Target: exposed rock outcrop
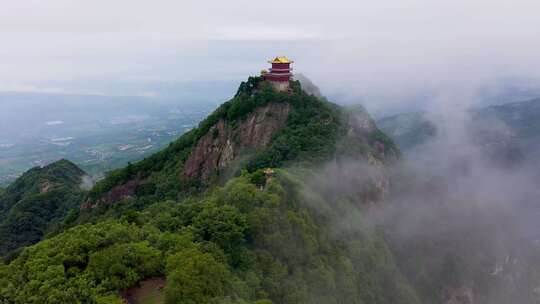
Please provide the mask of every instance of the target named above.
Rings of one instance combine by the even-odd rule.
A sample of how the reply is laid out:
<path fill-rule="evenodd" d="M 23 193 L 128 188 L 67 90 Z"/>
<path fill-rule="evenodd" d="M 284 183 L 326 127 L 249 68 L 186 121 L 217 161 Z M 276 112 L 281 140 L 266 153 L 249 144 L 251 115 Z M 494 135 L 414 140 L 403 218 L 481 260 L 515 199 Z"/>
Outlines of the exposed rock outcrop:
<path fill-rule="evenodd" d="M 135 192 L 137 187 L 140 183 L 140 181 L 136 179 L 134 180 L 128 181 L 128 182 L 122 185 L 118 186 L 115 187 L 108 192 L 102 199 L 106 202 L 113 202 L 118 201 L 125 198 L 129 198 L 135 196 Z"/>
<path fill-rule="evenodd" d="M 50 182 L 51 181 L 46 181 L 42 183 L 39 190 L 39 193 L 46 193 L 48 192 L 56 186 L 55 184 Z"/>
<path fill-rule="evenodd" d="M 257 108 L 242 120 L 230 122 L 222 119 L 212 126 L 207 133 L 200 138 L 185 162 L 180 173 L 181 178 L 187 179 L 207 180 L 216 173 L 226 168 L 242 154 L 246 151 L 254 151 L 265 147 L 276 133 L 284 127 L 290 110 L 290 103 L 270 103 Z M 98 201 L 107 204 L 136 196 L 137 188 L 148 181 L 136 178 L 116 186 L 105 193 Z M 97 206 L 96 202 L 89 200 L 81 205 L 81 209 L 89 209 Z"/>
<path fill-rule="evenodd" d="M 284 127 L 290 110 L 290 105 L 287 103 L 270 103 L 265 106 L 257 108 L 244 119 L 239 122 L 229 122 L 222 119 L 210 129 L 208 133 L 199 140 L 195 148 L 189 156 L 184 165 L 182 176 L 188 179 L 194 179 L 194 178 L 206 180 L 212 176 L 215 172 L 225 168 L 233 162 L 242 150 L 254 149 L 255 150 L 266 146 L 274 135 Z"/>

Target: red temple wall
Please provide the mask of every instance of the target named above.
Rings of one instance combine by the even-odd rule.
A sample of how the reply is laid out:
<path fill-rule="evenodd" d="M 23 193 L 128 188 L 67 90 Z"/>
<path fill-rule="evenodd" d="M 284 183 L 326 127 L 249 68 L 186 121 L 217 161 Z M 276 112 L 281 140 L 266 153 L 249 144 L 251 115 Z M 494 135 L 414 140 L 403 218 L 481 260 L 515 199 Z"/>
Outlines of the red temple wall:
<path fill-rule="evenodd" d="M 272 68 L 275 69 L 290 69 L 290 63 L 272 63 Z"/>
<path fill-rule="evenodd" d="M 281 81 L 288 82 L 290 80 L 290 76 L 288 75 L 281 76 L 273 75 L 266 75 L 265 78 L 266 80 L 273 81 Z"/>

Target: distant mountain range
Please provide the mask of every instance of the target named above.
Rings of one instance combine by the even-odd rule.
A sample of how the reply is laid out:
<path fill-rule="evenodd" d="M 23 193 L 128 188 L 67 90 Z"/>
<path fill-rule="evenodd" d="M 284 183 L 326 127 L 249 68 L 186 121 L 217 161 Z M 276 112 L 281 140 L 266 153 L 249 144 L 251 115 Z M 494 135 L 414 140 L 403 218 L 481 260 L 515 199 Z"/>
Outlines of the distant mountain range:
<path fill-rule="evenodd" d="M 445 132 L 449 126 L 463 124 L 465 131 L 479 147 L 483 147 L 488 154 L 502 157 L 506 160 L 512 160 L 523 157 L 538 157 L 540 152 L 540 98 L 526 101 L 495 105 L 459 113 L 438 113 L 416 112 L 396 115 L 379 119 L 376 123 L 385 133 L 391 137 L 405 154 L 409 153 L 437 138 L 448 136 Z M 462 121 L 452 121 L 458 118 Z"/>

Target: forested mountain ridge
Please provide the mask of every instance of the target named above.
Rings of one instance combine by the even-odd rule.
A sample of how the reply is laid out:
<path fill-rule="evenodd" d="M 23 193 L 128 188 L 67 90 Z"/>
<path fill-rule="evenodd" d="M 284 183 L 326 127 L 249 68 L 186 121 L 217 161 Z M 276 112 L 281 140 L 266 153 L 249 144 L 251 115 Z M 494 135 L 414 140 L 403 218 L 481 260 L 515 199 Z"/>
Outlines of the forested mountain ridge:
<path fill-rule="evenodd" d="M 20 247 L 32 244 L 40 240 L 45 232 L 57 221 L 63 219 L 70 210 L 77 210 L 84 196 L 82 186 L 85 173 L 74 164 L 67 160 L 60 160 L 44 167 L 37 167 L 29 170 L 0 193 L 0 255 L 4 255 Z"/>
<path fill-rule="evenodd" d="M 390 183 L 386 165 L 398 160 L 399 152 L 362 108 L 345 109 L 304 92 L 298 82 L 291 82 L 290 92 L 277 92 L 259 78 L 251 78 L 241 85 L 235 97 L 220 107 L 197 127 L 162 151 L 144 160 L 112 173 L 94 187 L 86 199 L 78 219 L 70 222 L 73 227 L 24 250 L 7 265 L 0 265 L 0 300 L 9 303 L 121 303 L 122 291 L 152 277 L 165 278 L 164 299 L 165 303 L 281 303 L 365 303 L 419 304 L 418 296 L 401 274 L 380 231 L 368 224 L 363 210 L 381 201 L 388 191 Z"/>
<path fill-rule="evenodd" d="M 203 189 L 214 181 L 236 175 L 243 169 L 253 172 L 262 168 L 284 166 L 296 161 L 314 164 L 349 150 L 340 145 L 340 141 L 348 134 L 348 140 L 353 140 L 363 156 L 384 161 L 395 158 L 399 153 L 392 141 L 376 128 L 374 122 L 363 109 L 347 110 L 312 95 L 304 93 L 299 82 L 291 82 L 291 93 L 276 91 L 259 77 L 250 77 L 248 81 L 241 84 L 235 97 L 221 106 L 215 111 L 196 128 L 187 133 L 164 150 L 125 168 L 113 171 L 91 191 L 88 207 L 101 202 L 113 202 L 125 197 L 133 197 L 140 193 L 144 195 L 152 194 L 162 199 L 167 198 L 176 199 L 178 194 Z"/>

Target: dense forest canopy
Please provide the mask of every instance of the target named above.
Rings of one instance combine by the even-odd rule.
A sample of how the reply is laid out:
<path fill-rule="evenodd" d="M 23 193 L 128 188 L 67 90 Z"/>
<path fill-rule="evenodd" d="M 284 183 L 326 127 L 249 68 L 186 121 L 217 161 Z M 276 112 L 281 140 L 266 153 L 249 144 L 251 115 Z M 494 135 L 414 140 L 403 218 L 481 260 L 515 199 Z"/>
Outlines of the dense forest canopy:
<path fill-rule="evenodd" d="M 81 189 L 82 178 L 86 174 L 74 164 L 66 160 L 61 160 L 42 168 L 38 167 L 31 169 L 0 193 L 0 257 L 20 247 L 32 244 L 40 240 L 46 232 L 54 229 L 70 211 L 78 208 L 85 192 Z"/>
<path fill-rule="evenodd" d="M 351 232 L 341 231 L 339 237 L 334 236 L 327 224 L 328 217 L 310 206 L 301 192 L 304 186 L 300 177 L 285 171 L 278 171 L 277 176 L 267 179 L 262 187 L 255 184 L 256 173 L 246 173 L 205 195 L 199 200 L 187 199 L 181 202 L 165 201 L 152 204 L 139 211 L 127 208 L 117 217 L 101 220 L 94 224 L 80 225 L 25 250 L 9 264 L 0 269 L 1 297 L 11 303 L 67 303 L 80 301 L 90 303 L 114 303 L 119 300 L 118 291 L 134 285 L 144 277 L 167 276 L 166 297 L 168 303 L 417 303 L 416 295 L 401 276 L 384 241 L 377 232 L 368 228 Z M 322 196 L 317 201 L 330 204 Z M 127 207 L 131 202 L 126 202 L 121 203 Z"/>
<path fill-rule="evenodd" d="M 241 85 L 235 97 L 221 106 L 196 128 L 181 137 L 164 150 L 148 158 L 111 173 L 86 195 L 62 201 L 84 203 L 81 210 L 72 207 L 53 228 L 45 240 L 14 253 L 5 265 L 0 266 L 0 303 L 121 303 L 121 292 L 148 278 L 167 278 L 164 290 L 166 303 L 292 303 L 419 303 L 418 296 L 399 271 L 381 232 L 372 226 L 363 224 L 358 199 L 373 202 L 379 199 L 386 182 L 379 180 L 367 183 L 352 195 L 330 196 L 308 182 L 321 173 L 315 171 L 325 162 L 347 166 L 347 161 L 353 158 L 377 164 L 382 171 L 385 163 L 393 161 L 399 153 L 391 141 L 377 129 L 363 109 L 347 110 L 302 91 L 299 82 L 291 82 L 291 92 L 278 92 L 255 76 Z M 179 178 L 184 163 L 198 141 L 219 121 L 228 121 L 233 127 L 251 112 L 270 103 L 287 103 L 292 106 L 284 127 L 274 135 L 266 146 L 241 156 L 244 160 L 230 179 L 188 180 Z M 106 204 L 101 198 L 115 187 L 141 180 L 146 181 L 137 187 L 135 194 Z M 334 224 L 343 216 L 352 213 L 357 215 L 355 229 L 336 229 Z M 353 116 L 362 119 L 360 125 L 350 124 Z M 17 190 L 24 184 L 21 180 L 12 187 Z M 50 227 L 51 218 L 45 218 L 45 226 Z M 30 210 L 29 215 L 38 214 L 38 210 Z"/>

